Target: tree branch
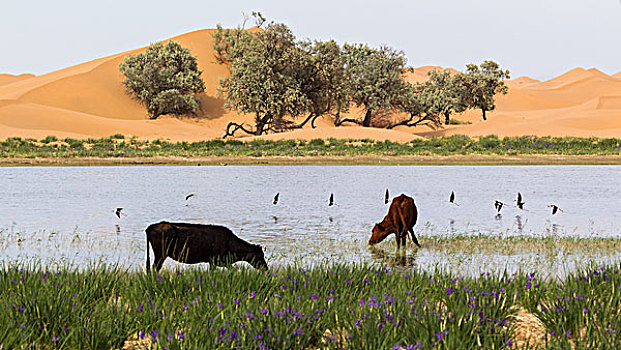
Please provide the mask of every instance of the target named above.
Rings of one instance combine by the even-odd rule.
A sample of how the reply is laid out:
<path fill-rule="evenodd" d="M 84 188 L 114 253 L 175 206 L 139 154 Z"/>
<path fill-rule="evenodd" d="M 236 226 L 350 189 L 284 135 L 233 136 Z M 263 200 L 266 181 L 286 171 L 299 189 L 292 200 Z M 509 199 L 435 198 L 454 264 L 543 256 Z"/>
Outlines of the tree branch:
<path fill-rule="evenodd" d="M 229 136 L 234 136 L 235 132 L 241 129 L 242 131 L 252 135 L 256 135 L 256 131 L 252 131 L 245 128 L 243 124 L 238 124 L 234 122 L 231 122 L 227 125 L 225 133 L 222 137 L 223 139 Z M 232 132 L 231 128 L 233 128 Z"/>
<path fill-rule="evenodd" d="M 346 118 L 341 120 L 336 123 L 335 122 L 335 126 L 339 126 L 346 122 L 349 122 L 354 123 L 358 125 L 363 125 L 363 122 L 358 120 L 349 118 Z"/>
<path fill-rule="evenodd" d="M 393 129 L 395 127 L 400 126 L 415 127 L 419 125 L 427 125 L 434 129 L 439 125 L 439 121 L 436 115 L 432 114 L 423 116 L 411 114 L 409 118 L 396 123 L 390 125 L 385 128 L 389 129 Z M 414 117 L 418 117 L 419 120 L 413 121 Z"/>

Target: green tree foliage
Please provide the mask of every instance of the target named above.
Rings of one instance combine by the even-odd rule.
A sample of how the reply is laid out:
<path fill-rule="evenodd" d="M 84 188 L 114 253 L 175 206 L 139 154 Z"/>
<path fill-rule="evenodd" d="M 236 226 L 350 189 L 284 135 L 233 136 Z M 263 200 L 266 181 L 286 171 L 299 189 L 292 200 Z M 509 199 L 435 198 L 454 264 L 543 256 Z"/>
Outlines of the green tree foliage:
<path fill-rule="evenodd" d="M 337 125 L 347 122 L 352 122 L 369 128 L 374 117 L 389 115 L 398 108 L 402 96 L 408 93 L 411 85 L 404 80 L 403 73 L 405 69 L 406 59 L 404 53 L 388 47 L 382 47 L 375 49 L 359 44 L 355 45 L 345 44 L 343 48 L 343 54 L 345 66 L 345 74 L 351 101 L 359 107 L 363 108 L 365 114 L 362 121 L 350 118 L 341 120 Z"/>
<path fill-rule="evenodd" d="M 510 72 L 507 70 L 502 70 L 496 62 L 492 61 L 485 61 L 479 66 L 472 64 L 468 64 L 466 72 L 455 75 L 453 79 L 453 86 L 458 98 L 456 106 L 456 112 L 461 112 L 467 109 L 472 108 L 481 109 L 483 120 L 487 120 L 486 115 L 486 111 L 492 111 L 495 107 L 495 95 L 500 93 L 507 94 L 508 88 L 503 81 L 510 78 Z"/>
<path fill-rule="evenodd" d="M 312 83 L 308 72 L 311 68 L 312 61 L 305 52 L 297 47 L 295 37 L 286 25 L 271 22 L 262 29 L 250 31 L 240 27 L 234 30 L 225 30 L 219 27 L 214 35 L 214 48 L 219 62 L 230 64 L 230 76 L 222 80 L 220 92 L 225 98 L 226 107 L 242 113 L 248 113 L 256 115 L 254 129 L 247 128 L 242 124 L 231 122 L 227 127 L 225 136 L 233 135 L 235 131 L 241 129 L 245 132 L 256 135 L 280 131 L 290 128 L 292 123 L 287 117 L 295 117 L 309 110 L 311 102 L 305 91 L 306 86 Z M 263 25 L 265 20 L 260 14 L 254 13 L 258 26 Z"/>
<path fill-rule="evenodd" d="M 448 70 L 441 71 L 439 70 L 434 70 L 428 73 L 429 79 L 420 86 L 421 97 L 427 107 L 427 111 L 439 115 L 444 116 L 446 125 L 450 124 L 450 116 L 455 110 L 458 100 L 456 90 L 453 85 L 453 77 Z"/>
<path fill-rule="evenodd" d="M 195 94 L 205 91 L 205 86 L 201 76 L 201 72 L 198 68 L 196 57 L 192 56 L 189 49 L 183 47 L 177 42 L 171 41 L 166 44 L 158 43 L 149 46 L 144 53 L 139 53 L 128 57 L 120 64 L 119 69 L 125 77 L 124 84 L 128 92 L 145 104 L 152 120 L 163 114 L 175 114 L 179 115 L 193 113 L 200 107 Z"/>

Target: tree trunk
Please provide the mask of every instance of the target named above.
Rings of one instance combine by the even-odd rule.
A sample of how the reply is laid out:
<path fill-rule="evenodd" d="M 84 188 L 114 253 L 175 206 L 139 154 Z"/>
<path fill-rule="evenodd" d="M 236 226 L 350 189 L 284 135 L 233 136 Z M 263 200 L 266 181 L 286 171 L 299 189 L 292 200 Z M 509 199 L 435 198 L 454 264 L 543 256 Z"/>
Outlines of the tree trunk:
<path fill-rule="evenodd" d="M 482 108 L 482 114 L 483 120 L 487 120 L 486 115 L 486 109 L 484 108 Z"/>
<path fill-rule="evenodd" d="M 367 109 L 367 111 L 364 118 L 362 125 L 364 127 L 370 127 L 371 122 L 371 118 L 372 114 L 370 109 Z"/>
<path fill-rule="evenodd" d="M 450 114 L 448 113 L 443 114 L 445 115 L 445 125 L 449 125 L 450 123 Z"/>

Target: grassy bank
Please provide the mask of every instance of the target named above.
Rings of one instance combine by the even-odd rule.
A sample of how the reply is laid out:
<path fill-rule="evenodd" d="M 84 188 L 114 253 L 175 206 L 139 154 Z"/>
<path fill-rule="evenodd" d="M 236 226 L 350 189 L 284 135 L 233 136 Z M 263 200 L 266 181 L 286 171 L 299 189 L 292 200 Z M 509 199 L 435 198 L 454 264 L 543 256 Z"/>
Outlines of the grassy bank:
<path fill-rule="evenodd" d="M 621 281 L 618 265 L 577 272 L 562 280 L 540 280 L 536 273 L 499 276 L 487 274 L 474 278 L 462 277 L 438 271 L 431 273 L 393 270 L 381 267 L 335 265 L 306 270 L 295 268 L 265 271 L 247 269 L 163 271 L 153 275 L 103 267 L 80 270 L 65 267 L 5 266 L 0 273 L 0 343 L 4 349 L 25 347 L 81 349 L 109 349 L 145 346 L 170 349 L 215 349 L 219 348 L 298 349 L 336 348 L 357 349 L 441 349 L 482 348 L 487 349 L 538 348 L 618 348 L 621 344 L 621 294 L 618 289 Z"/>
<path fill-rule="evenodd" d="M 620 139 L 535 137 L 528 136 L 499 138 L 493 135 L 475 139 L 464 136 L 456 136 L 414 140 L 408 143 L 397 143 L 388 141 L 317 139 L 306 142 L 293 140 L 272 141 L 258 140 L 244 142 L 237 140 L 210 140 L 190 143 L 186 142 L 173 143 L 160 140 L 149 141 L 115 135 L 108 138 L 79 140 L 50 137 L 40 140 L 13 138 L 0 142 L 0 161 L 4 164 L 156 164 L 219 164 L 223 163 L 242 164 L 455 164 L 621 164 Z"/>

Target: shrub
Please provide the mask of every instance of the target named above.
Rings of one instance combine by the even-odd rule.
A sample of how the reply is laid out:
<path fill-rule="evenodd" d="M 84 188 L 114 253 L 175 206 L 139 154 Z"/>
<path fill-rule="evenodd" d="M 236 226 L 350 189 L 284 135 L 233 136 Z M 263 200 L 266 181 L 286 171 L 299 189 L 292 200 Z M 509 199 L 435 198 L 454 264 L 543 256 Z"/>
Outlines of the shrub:
<path fill-rule="evenodd" d="M 133 95 L 139 100 L 146 104 L 148 110 L 152 120 L 163 114 L 175 114 L 179 115 L 193 113 L 199 108 L 199 102 L 194 95 L 205 91 L 205 86 L 201 77 L 201 72 L 198 68 L 196 57 L 192 56 L 189 49 L 183 47 L 177 42 L 171 41 L 165 45 L 158 43 L 149 46 L 145 52 L 127 57 L 119 66 L 120 71 L 124 74 L 125 78 L 124 84 L 128 92 Z"/>

